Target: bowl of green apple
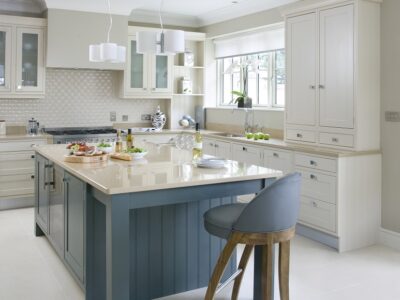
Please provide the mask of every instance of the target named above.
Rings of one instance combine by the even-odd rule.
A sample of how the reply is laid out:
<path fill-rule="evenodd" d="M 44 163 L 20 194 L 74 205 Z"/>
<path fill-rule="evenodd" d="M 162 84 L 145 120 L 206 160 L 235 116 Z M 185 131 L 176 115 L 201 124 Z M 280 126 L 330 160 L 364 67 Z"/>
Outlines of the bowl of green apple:
<path fill-rule="evenodd" d="M 125 154 L 126 153 L 132 156 L 133 159 L 140 159 L 147 155 L 148 153 L 146 149 L 141 148 L 137 147 L 132 147 L 134 148 L 129 148 L 125 150 Z"/>
<path fill-rule="evenodd" d="M 260 140 L 268 140 L 270 139 L 270 135 L 265 133 L 259 132 L 255 133 L 246 133 L 246 137 L 247 139 Z"/>
<path fill-rule="evenodd" d="M 105 143 L 103 142 L 97 145 L 97 149 L 103 152 L 104 153 L 105 153 L 109 154 L 113 152 L 113 145 L 109 143 Z"/>

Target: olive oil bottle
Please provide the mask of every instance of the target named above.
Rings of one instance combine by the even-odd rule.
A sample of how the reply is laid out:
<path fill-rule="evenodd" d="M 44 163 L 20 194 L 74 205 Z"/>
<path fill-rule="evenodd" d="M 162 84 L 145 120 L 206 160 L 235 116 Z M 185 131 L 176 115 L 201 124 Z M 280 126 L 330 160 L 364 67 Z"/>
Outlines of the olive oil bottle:
<path fill-rule="evenodd" d="M 202 157 L 202 153 L 203 147 L 202 137 L 200 131 L 199 123 L 196 123 L 195 142 L 194 141 L 193 152 L 193 159 L 198 159 Z"/>
<path fill-rule="evenodd" d="M 122 152 L 123 144 L 122 142 L 121 131 L 119 128 L 117 131 L 117 137 L 115 147 L 115 152 L 118 153 Z"/>
<path fill-rule="evenodd" d="M 126 143 L 127 149 L 130 149 L 134 147 L 133 145 L 134 139 L 133 135 L 132 134 L 132 130 L 130 129 L 128 129 L 128 132 L 126 138 Z"/>

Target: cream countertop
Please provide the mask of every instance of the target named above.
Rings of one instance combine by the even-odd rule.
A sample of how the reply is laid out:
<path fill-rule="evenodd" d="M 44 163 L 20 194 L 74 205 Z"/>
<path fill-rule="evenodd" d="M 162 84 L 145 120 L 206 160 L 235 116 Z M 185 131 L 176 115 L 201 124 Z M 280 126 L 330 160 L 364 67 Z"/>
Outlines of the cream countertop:
<path fill-rule="evenodd" d="M 214 184 L 266 178 L 274 178 L 283 175 L 280 171 L 273 170 L 265 168 L 232 161 L 227 161 L 226 168 L 220 169 L 204 169 L 194 167 L 191 162 L 192 158 L 191 151 L 180 150 L 174 147 L 168 146 L 162 146 L 158 147 L 150 143 L 137 146 L 145 147 L 149 152 L 145 159 L 129 162 L 110 159 L 108 162 L 102 163 L 88 164 L 66 163 L 63 159 L 64 155 L 68 153 L 64 145 L 46 145 L 34 147 L 37 152 L 72 174 L 106 194 L 117 194 L 156 190 Z"/>
<path fill-rule="evenodd" d="M 41 140 L 48 139 L 46 140 L 52 139 L 52 136 L 47 134 L 30 135 L 28 134 L 8 134 L 6 135 L 0 135 L 0 142 L 4 141 L 17 140 L 30 140 L 41 139 Z"/>

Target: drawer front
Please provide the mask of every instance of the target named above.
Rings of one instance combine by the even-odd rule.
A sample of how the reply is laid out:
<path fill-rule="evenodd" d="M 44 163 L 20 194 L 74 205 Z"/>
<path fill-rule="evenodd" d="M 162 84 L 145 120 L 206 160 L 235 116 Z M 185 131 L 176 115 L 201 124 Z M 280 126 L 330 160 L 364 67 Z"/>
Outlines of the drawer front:
<path fill-rule="evenodd" d="M 332 176 L 328 176 L 317 172 L 306 171 L 304 170 L 298 169 L 296 170 L 302 174 L 302 182 L 301 195 L 312 198 L 318 200 L 333 204 L 336 204 L 336 177 Z"/>
<path fill-rule="evenodd" d="M 134 135 L 134 145 L 136 142 L 141 143 L 146 143 L 146 142 L 150 143 L 159 144 L 174 143 L 174 139 L 178 136 L 177 135 L 173 135 L 157 134 L 159 135 L 154 134 L 152 135 Z"/>
<path fill-rule="evenodd" d="M 306 224 L 320 228 L 336 233 L 336 205 L 331 204 L 316 200 L 308 197 L 302 196 L 299 216 L 299 221 Z"/>
<path fill-rule="evenodd" d="M 47 144 L 47 140 L 42 140 L 37 139 L 33 140 L 13 141 L 4 142 L 0 142 L 0 152 L 22 151 L 27 151 L 32 150 L 32 146 L 35 145 L 42 145 Z"/>
<path fill-rule="evenodd" d="M 243 144 L 232 144 L 232 159 L 241 162 L 249 164 L 260 165 L 261 163 L 261 151 L 259 148 L 253 147 Z"/>
<path fill-rule="evenodd" d="M 282 171 L 285 176 L 287 174 L 293 171 L 293 154 L 290 152 L 283 151 L 279 150 L 278 151 L 271 149 L 266 149 L 268 150 L 264 150 L 264 166 L 268 168 L 275 169 Z"/>
<path fill-rule="evenodd" d="M 24 174 L 28 173 L 32 173 L 34 169 L 34 152 L 30 151 L 25 151 L 21 152 L 6 152 L 0 153 L 0 175 Z"/>
<path fill-rule="evenodd" d="M 291 129 L 287 129 L 286 134 L 287 132 L 286 138 L 290 140 L 306 142 L 313 143 L 317 142 L 316 141 L 316 133 L 312 131 L 300 130 Z"/>
<path fill-rule="evenodd" d="M 0 177 L 0 197 L 14 196 L 23 195 L 29 195 L 34 193 L 34 182 L 33 173 L 31 174 L 1 176 Z"/>
<path fill-rule="evenodd" d="M 343 134 L 327 133 L 320 133 L 319 138 L 321 144 L 322 144 L 345 147 L 354 147 L 354 136 L 352 135 Z"/>
<path fill-rule="evenodd" d="M 296 153 L 295 156 L 295 165 L 324 171 L 332 172 L 336 172 L 337 170 L 337 161 L 336 159 L 332 159 L 319 157 L 312 156 L 305 154 L 300 153 Z"/>

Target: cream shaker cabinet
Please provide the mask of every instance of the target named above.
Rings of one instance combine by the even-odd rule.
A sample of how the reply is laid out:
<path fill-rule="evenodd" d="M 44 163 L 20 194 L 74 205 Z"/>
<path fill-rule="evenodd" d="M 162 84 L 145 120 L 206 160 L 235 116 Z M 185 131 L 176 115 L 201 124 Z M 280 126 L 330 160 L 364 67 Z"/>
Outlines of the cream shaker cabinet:
<path fill-rule="evenodd" d="M 45 30 L 46 22 L 44 19 L 32 18 L 25 18 L 5 16 L 1 16 L 0 27 L 0 98 L 39 98 L 44 96 L 45 88 Z"/>
<path fill-rule="evenodd" d="M 285 12 L 286 31 L 287 97 L 285 123 L 285 140 L 290 142 L 314 144 L 329 147 L 359 150 L 375 150 L 380 148 L 380 80 L 379 76 L 380 66 L 380 5 L 379 1 L 357 0 L 350 1 L 338 0 L 331 0 L 303 6 L 292 11 Z"/>
<path fill-rule="evenodd" d="M 287 60 L 287 64 L 291 67 L 287 69 L 287 94 L 286 101 L 287 113 L 286 122 L 292 124 L 312 126 L 316 125 L 316 64 L 317 60 L 316 45 L 316 12 L 304 15 L 298 16 L 288 19 L 287 24 L 287 48 L 286 52 Z"/>
<path fill-rule="evenodd" d="M 137 43 L 135 35 L 130 35 L 128 41 L 128 57 L 125 71 L 124 71 L 120 95 L 123 98 L 135 98 L 139 97 L 150 98 L 170 98 L 172 95 L 173 57 L 169 56 L 150 54 L 143 54 L 137 53 L 136 49 Z"/>

